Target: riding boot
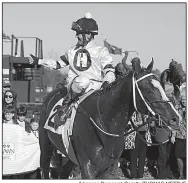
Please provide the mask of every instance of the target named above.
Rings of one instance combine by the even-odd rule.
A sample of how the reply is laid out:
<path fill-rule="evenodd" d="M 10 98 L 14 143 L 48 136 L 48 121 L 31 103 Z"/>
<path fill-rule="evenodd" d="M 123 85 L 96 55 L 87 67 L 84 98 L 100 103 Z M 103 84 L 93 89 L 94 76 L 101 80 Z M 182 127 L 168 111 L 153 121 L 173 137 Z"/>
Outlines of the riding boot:
<path fill-rule="evenodd" d="M 58 112 L 58 116 L 60 120 L 60 121 L 64 123 L 66 121 L 65 117 L 67 116 L 67 113 L 69 109 L 71 101 L 71 96 L 70 92 L 68 93 L 67 94 L 64 99 L 61 107 Z"/>
<path fill-rule="evenodd" d="M 70 106 L 72 102 L 76 101 L 81 94 L 79 93 L 75 93 L 72 95 L 71 95 L 70 91 L 65 97 L 63 102 L 61 108 L 59 109 L 58 116 L 59 117 L 61 122 L 64 123 L 65 123 L 67 118 L 70 114 Z"/>

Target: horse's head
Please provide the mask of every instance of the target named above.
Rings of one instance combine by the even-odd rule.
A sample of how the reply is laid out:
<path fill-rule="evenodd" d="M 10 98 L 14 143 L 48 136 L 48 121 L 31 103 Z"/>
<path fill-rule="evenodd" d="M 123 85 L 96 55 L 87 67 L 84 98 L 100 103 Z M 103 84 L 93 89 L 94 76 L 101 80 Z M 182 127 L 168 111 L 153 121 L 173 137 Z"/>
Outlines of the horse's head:
<path fill-rule="evenodd" d="M 151 73 L 153 66 L 154 62 L 152 58 L 152 62 L 149 64 L 147 68 L 135 67 L 135 68 L 132 79 L 133 83 L 133 96 L 134 108 L 143 114 L 147 114 L 148 113 L 158 117 L 164 122 L 169 125 L 173 128 L 177 128 L 179 126 L 179 122 L 181 119 L 181 117 L 173 105 L 170 101 L 157 78 L 156 78 L 154 74 Z"/>

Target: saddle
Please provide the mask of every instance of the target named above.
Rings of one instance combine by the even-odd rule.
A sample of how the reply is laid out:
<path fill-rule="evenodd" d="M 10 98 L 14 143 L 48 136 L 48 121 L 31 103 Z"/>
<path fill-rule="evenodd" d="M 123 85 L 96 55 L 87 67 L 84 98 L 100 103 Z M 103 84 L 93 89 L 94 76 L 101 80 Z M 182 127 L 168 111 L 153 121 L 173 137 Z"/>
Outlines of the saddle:
<path fill-rule="evenodd" d="M 55 117 L 55 121 L 57 122 L 58 126 L 59 124 L 62 125 L 66 122 L 67 118 L 70 118 L 72 112 L 72 108 L 75 104 L 76 103 L 78 102 L 80 97 L 82 97 L 83 93 L 74 93 L 74 95 L 72 91 L 68 92 L 66 96 L 65 96 L 61 106 L 58 109 L 58 111 Z"/>
<path fill-rule="evenodd" d="M 59 113 L 61 109 L 62 103 L 64 103 L 65 98 L 62 98 L 58 101 L 56 103 L 50 112 L 48 117 L 44 126 L 44 128 L 49 130 L 53 132 L 54 133 L 58 134 L 62 134 L 62 128 L 67 122 L 68 120 L 69 124 L 74 122 L 74 120 L 76 113 L 78 105 L 82 102 L 89 96 L 94 92 L 96 91 L 94 90 L 90 90 L 90 91 L 86 93 L 81 96 L 80 95 L 77 99 L 73 101 L 73 100 L 69 103 L 68 107 L 62 117 L 64 118 L 64 121 L 61 121 L 59 118 L 58 113 Z"/>

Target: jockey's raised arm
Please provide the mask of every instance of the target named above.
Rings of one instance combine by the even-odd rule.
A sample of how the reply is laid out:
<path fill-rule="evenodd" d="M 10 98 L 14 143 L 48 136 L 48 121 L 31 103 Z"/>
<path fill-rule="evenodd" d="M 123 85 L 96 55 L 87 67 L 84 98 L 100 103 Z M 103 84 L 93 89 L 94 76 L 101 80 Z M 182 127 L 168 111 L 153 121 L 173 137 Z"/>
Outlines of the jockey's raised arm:
<path fill-rule="evenodd" d="M 52 59 L 39 59 L 39 60 L 38 64 L 41 65 L 43 65 L 49 67 L 53 69 L 58 69 L 66 67 L 68 64 L 69 66 L 69 63 L 67 59 L 65 60 L 67 61 L 64 61 L 66 57 L 64 56 L 66 55 L 63 55 L 64 59 L 63 61 L 62 59 L 57 61 Z"/>
<path fill-rule="evenodd" d="M 69 66 L 69 62 L 66 54 L 60 57 L 60 60 L 57 61 L 52 59 L 38 59 L 38 58 L 31 54 L 30 56 L 31 56 L 30 60 L 28 61 L 32 64 L 42 65 L 48 67 L 50 67 L 52 69 L 58 69 L 66 67 L 68 64 Z"/>

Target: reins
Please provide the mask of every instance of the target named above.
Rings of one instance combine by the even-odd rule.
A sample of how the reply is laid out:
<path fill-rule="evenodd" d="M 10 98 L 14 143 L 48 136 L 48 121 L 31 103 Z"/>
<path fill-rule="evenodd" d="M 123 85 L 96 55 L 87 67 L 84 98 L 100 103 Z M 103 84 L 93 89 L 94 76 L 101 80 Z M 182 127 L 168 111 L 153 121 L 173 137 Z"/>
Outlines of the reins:
<path fill-rule="evenodd" d="M 100 128 L 102 127 L 99 127 L 90 115 L 79 105 L 80 109 L 87 115 L 96 128 L 102 132 L 103 133 L 109 136 L 116 137 L 120 137 L 120 135 L 118 134 L 113 134 L 106 131 L 102 129 Z M 99 115 L 100 115 L 100 114 L 99 113 Z"/>

